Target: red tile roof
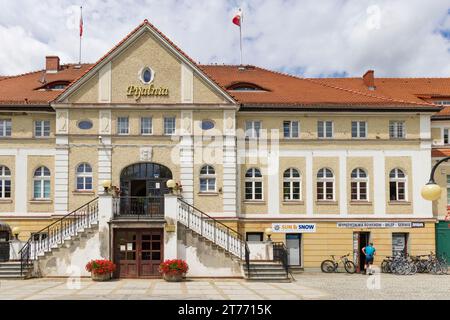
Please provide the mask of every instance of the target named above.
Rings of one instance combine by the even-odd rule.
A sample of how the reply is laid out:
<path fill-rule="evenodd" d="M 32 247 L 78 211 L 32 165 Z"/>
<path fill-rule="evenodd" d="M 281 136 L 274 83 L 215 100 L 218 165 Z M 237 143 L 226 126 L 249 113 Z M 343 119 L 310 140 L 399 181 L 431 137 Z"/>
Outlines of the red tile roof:
<path fill-rule="evenodd" d="M 58 73 L 45 73 L 45 70 L 37 71 L 15 76 L 3 77 L 0 81 L 0 104 L 7 105 L 30 105 L 34 104 L 41 105 L 47 105 L 61 93 L 61 90 L 40 90 L 40 88 L 50 83 L 57 81 L 64 81 L 71 82 L 75 79 L 90 66 L 84 63 L 79 69 L 73 64 L 66 65 L 62 65 Z"/>
<path fill-rule="evenodd" d="M 209 76 L 218 82 L 225 88 L 240 82 L 252 83 L 268 90 L 266 91 L 232 91 L 233 96 L 240 102 L 244 104 L 264 104 L 268 105 L 272 104 L 315 105 L 408 105 L 409 107 L 420 106 L 428 106 L 434 108 L 434 105 L 423 100 L 415 97 L 411 94 L 387 94 L 383 91 L 376 90 L 372 91 L 364 87 L 362 78 L 356 79 L 347 78 L 339 79 L 320 79 L 302 78 L 253 66 L 247 66 L 244 71 L 237 66 L 217 65 L 200 66 Z"/>
<path fill-rule="evenodd" d="M 231 96 L 245 107 L 252 106 L 259 108 L 287 107 L 296 108 L 303 106 L 326 107 L 338 110 L 359 108 L 364 110 L 373 109 L 401 109 L 408 110 L 413 109 L 440 110 L 427 100 L 436 96 L 450 96 L 450 78 L 432 79 L 422 78 L 412 79 L 390 78 L 375 78 L 376 90 L 369 90 L 364 84 L 362 78 L 325 78 L 315 79 L 298 77 L 257 67 L 247 66 L 243 70 L 237 66 L 227 65 L 199 65 L 172 42 L 160 31 L 146 20 L 141 24 L 94 64 L 84 64 L 77 70 L 74 65 L 64 65 L 58 73 L 51 73 L 45 74 L 45 80 L 49 83 L 55 81 L 67 81 L 71 83 L 66 90 L 72 86 L 143 27 L 147 26 L 151 28 L 167 41 L 178 52 L 196 66 L 208 77 L 223 89 L 238 83 L 248 83 L 256 85 L 266 90 L 254 91 L 243 91 L 227 90 Z M 12 77 L 0 77 L 0 104 L 11 104 L 15 105 L 28 104 L 42 104 L 47 105 L 61 95 L 63 91 L 39 90 L 43 85 L 42 80 L 45 71 L 38 71 Z M 450 115 L 450 109 L 445 108 L 441 113 Z"/>

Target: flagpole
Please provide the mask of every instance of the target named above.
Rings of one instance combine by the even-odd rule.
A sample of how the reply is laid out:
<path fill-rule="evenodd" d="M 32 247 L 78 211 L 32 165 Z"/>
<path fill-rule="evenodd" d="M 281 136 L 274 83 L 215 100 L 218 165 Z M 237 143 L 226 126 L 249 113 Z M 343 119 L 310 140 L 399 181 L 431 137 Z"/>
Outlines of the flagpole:
<path fill-rule="evenodd" d="M 241 28 L 242 22 L 239 28 L 240 28 L 240 65 L 242 66 L 243 61 L 242 60 L 243 55 L 242 52 L 242 26 Z"/>
<path fill-rule="evenodd" d="M 81 30 L 80 28 L 80 32 L 79 47 L 79 64 L 81 67 L 82 53 L 82 35 Z M 82 18 L 82 6 L 80 6 L 80 24 L 81 24 Z M 81 25 L 80 26 L 81 29 Z"/>
<path fill-rule="evenodd" d="M 241 13 L 239 29 L 240 29 L 240 63 L 241 67 L 243 63 L 243 59 L 242 40 L 242 31 L 243 17 L 242 10 L 240 7 L 239 10 Z"/>

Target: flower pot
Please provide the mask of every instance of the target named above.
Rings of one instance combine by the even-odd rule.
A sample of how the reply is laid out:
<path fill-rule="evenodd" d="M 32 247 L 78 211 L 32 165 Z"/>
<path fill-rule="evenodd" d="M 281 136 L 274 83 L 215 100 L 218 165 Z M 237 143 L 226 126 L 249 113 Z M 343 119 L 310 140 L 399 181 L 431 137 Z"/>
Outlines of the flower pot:
<path fill-rule="evenodd" d="M 180 273 L 177 273 L 173 274 L 163 274 L 164 281 L 165 280 L 169 282 L 181 282 L 183 279 L 184 274 Z"/>
<path fill-rule="evenodd" d="M 111 279 L 111 275 L 110 273 L 100 274 L 91 273 L 91 277 L 93 281 L 109 281 Z"/>

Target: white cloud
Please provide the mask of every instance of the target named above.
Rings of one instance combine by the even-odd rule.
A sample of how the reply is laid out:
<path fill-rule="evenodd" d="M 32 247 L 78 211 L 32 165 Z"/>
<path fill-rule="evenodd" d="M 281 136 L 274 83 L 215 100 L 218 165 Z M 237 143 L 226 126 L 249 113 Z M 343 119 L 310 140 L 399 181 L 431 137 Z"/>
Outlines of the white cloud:
<path fill-rule="evenodd" d="M 307 76 L 330 75 L 338 72 L 360 77 L 367 68 L 374 68 L 377 76 L 450 76 L 450 40 L 442 36 L 439 30 L 450 30 L 449 1 L 445 0 L 300 0 L 247 0 L 242 5 L 244 12 L 244 62 L 269 68 L 294 72 L 302 71 Z M 0 0 L 0 74 L 14 74 L 43 68 L 45 55 L 59 54 L 63 62 L 78 62 L 78 39 L 79 3 L 83 5 L 85 36 L 83 40 L 83 62 L 94 62 L 146 18 L 156 26 L 194 59 L 203 63 L 239 63 L 239 29 L 230 21 L 239 1 L 213 0 L 126 0 L 122 1 L 104 0 L 42 0 L 38 3 L 33 0 Z"/>

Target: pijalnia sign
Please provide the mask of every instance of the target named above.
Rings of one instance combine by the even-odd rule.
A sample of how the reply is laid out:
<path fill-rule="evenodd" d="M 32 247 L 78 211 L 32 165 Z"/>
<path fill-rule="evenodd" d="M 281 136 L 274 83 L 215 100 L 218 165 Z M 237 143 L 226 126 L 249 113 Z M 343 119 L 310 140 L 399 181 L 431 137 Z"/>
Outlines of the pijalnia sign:
<path fill-rule="evenodd" d="M 137 100 L 138 100 L 142 97 L 155 96 L 168 96 L 169 94 L 169 89 L 164 87 L 155 87 L 152 83 L 151 85 L 145 86 L 134 86 L 132 85 L 128 86 L 127 91 L 127 96 L 129 97 L 133 97 Z"/>

